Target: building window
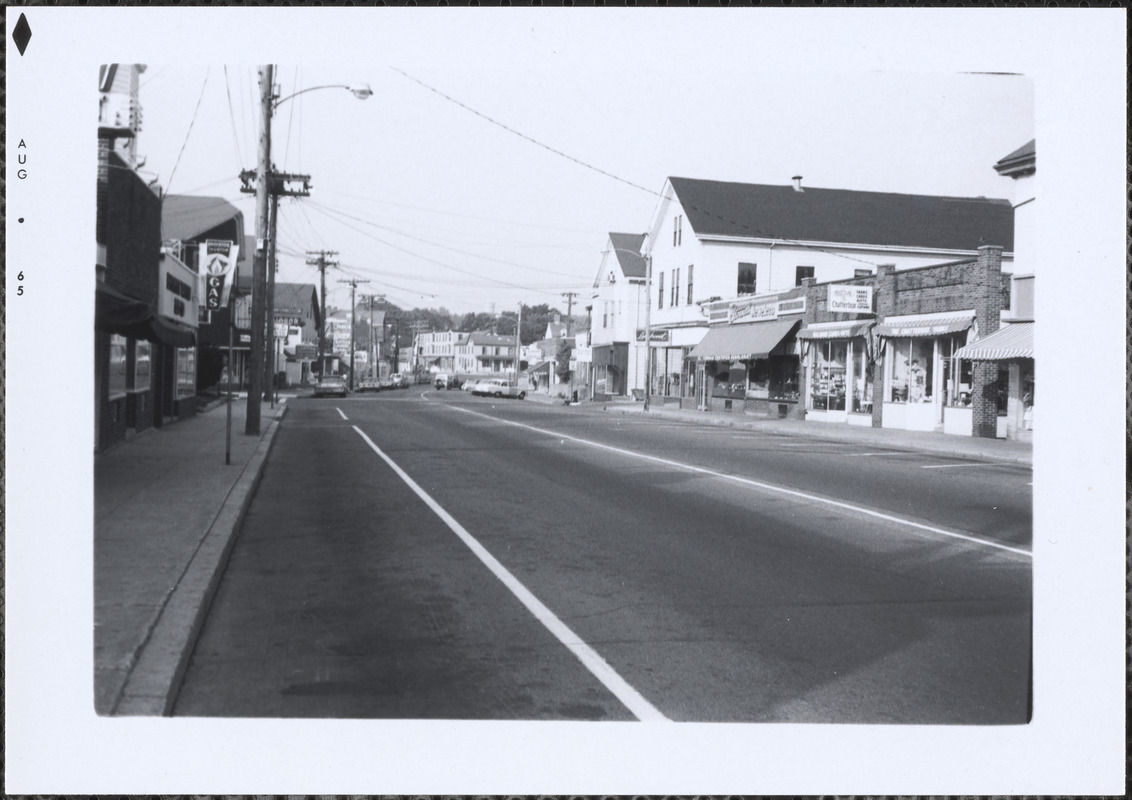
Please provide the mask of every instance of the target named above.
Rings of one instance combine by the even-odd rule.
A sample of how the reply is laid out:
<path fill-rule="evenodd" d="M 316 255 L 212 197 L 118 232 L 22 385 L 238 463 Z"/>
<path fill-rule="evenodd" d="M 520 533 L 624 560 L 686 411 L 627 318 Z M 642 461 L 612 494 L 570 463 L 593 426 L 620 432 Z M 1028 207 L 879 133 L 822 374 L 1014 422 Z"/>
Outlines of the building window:
<path fill-rule="evenodd" d="M 796 266 L 796 273 L 795 286 L 801 286 L 803 279 L 814 277 L 814 266 Z"/>
<path fill-rule="evenodd" d="M 679 268 L 673 270 L 671 291 L 672 295 L 670 306 L 675 307 L 679 305 L 680 273 Z"/>
<path fill-rule="evenodd" d="M 686 297 L 686 303 L 690 306 L 693 302 L 693 273 L 694 265 L 689 264 L 688 269 L 687 288 Z"/>
<path fill-rule="evenodd" d="M 889 384 L 891 391 L 891 402 L 906 403 L 920 403 L 931 402 L 933 387 L 932 362 L 934 345 L 934 339 L 890 339 L 893 357 L 890 362 L 889 373 Z"/>
<path fill-rule="evenodd" d="M 127 339 L 117 334 L 111 334 L 109 343 L 110 351 L 108 382 L 109 398 L 114 399 L 125 395 L 127 388 Z"/>
<path fill-rule="evenodd" d="M 943 383 L 945 394 L 945 404 L 954 407 L 967 407 L 971 406 L 972 390 L 972 361 L 954 359 L 953 354 L 965 345 L 967 333 L 953 335 L 940 340 L 940 354 L 943 372 Z"/>
<path fill-rule="evenodd" d="M 658 274 L 658 309 L 663 309 L 664 291 L 664 274 L 662 272 Z"/>
<path fill-rule="evenodd" d="M 177 367 L 176 372 L 177 378 L 176 393 L 177 399 L 193 396 L 196 392 L 196 367 L 195 363 L 196 351 L 192 348 L 178 348 L 176 352 Z"/>
<path fill-rule="evenodd" d="M 608 328 L 608 321 L 610 302 L 606 300 L 603 304 L 602 324 L 602 328 Z"/>
<path fill-rule="evenodd" d="M 674 217 L 673 236 L 673 243 L 674 247 L 682 245 L 682 215 L 678 215 Z"/>
<path fill-rule="evenodd" d="M 813 375 L 811 385 L 811 407 L 816 410 L 844 411 L 846 401 L 846 384 L 848 340 L 827 340 L 815 342 L 812 347 L 813 357 Z"/>
<path fill-rule="evenodd" d="M 147 341 L 136 341 L 135 346 L 135 354 L 133 382 L 133 391 L 145 391 L 151 389 L 151 374 L 152 344 Z"/>
<path fill-rule="evenodd" d="M 751 263 L 739 262 L 738 268 L 737 295 L 752 294 L 756 294 L 757 280 L 757 264 Z"/>

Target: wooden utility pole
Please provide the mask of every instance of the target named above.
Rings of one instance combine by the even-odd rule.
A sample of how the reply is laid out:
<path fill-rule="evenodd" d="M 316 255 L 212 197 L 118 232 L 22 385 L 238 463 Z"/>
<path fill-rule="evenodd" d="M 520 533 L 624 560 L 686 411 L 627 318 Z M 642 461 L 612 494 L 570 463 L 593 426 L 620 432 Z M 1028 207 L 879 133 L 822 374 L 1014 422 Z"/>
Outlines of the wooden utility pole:
<path fill-rule="evenodd" d="M 306 264 L 318 266 L 320 273 L 320 320 L 318 338 L 318 359 L 320 380 L 324 373 L 325 367 L 325 332 L 327 323 L 326 318 L 326 288 L 325 273 L 328 266 L 337 266 L 337 262 L 327 260 L 328 256 L 336 255 L 337 251 L 307 251 L 307 255 L 314 255 L 318 258 L 306 260 Z"/>
<path fill-rule="evenodd" d="M 567 337 L 568 339 L 572 332 L 572 309 L 573 299 L 579 294 L 576 292 L 566 292 L 561 295 L 566 298 L 568 302 L 567 323 Z"/>
<path fill-rule="evenodd" d="M 369 279 L 352 279 L 348 280 L 338 280 L 339 283 L 349 284 L 351 288 L 350 341 L 350 367 L 349 388 L 352 392 L 354 388 L 355 358 L 355 304 L 356 288 L 359 283 L 369 283 Z"/>
<path fill-rule="evenodd" d="M 270 169 L 271 123 L 273 96 L 273 66 L 269 64 L 259 67 L 262 123 L 259 142 L 256 176 L 256 247 L 253 261 L 251 322 L 250 381 L 247 403 L 245 434 L 258 436 L 260 432 L 260 408 L 263 396 L 262 387 L 264 346 L 267 243 L 269 232 L 268 174 Z"/>

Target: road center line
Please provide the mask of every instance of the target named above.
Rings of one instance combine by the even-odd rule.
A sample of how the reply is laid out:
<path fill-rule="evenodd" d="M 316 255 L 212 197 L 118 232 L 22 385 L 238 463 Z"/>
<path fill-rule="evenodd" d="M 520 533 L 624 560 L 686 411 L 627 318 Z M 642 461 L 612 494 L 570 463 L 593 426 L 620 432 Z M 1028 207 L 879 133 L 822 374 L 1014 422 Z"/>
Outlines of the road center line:
<path fill-rule="evenodd" d="M 369 446 L 406 484 L 472 551 L 481 561 L 552 634 L 575 655 L 590 672 L 641 721 L 670 721 L 630 685 L 591 647 L 579 638 L 576 634 L 539 600 L 456 520 L 375 444 L 358 426 L 351 426 Z"/>
<path fill-rule="evenodd" d="M 347 420 L 348 422 L 348 418 L 341 409 L 336 407 L 337 412 L 338 412 L 343 420 Z"/>
<path fill-rule="evenodd" d="M 999 466 L 996 464 L 966 463 L 960 464 L 928 465 L 921 465 L 920 469 L 936 469 L 957 468 L 980 467 L 986 467 Z"/>
<path fill-rule="evenodd" d="M 485 418 L 501 424 L 509 425 L 606 451 L 707 476 L 723 479 L 769 491 L 862 514 L 919 530 L 959 539 L 1032 558 L 1032 553 L 1026 550 L 998 543 L 977 537 L 919 523 L 863 507 L 759 481 L 624 449 L 560 433 L 454 406 L 447 406 L 453 410 Z"/>

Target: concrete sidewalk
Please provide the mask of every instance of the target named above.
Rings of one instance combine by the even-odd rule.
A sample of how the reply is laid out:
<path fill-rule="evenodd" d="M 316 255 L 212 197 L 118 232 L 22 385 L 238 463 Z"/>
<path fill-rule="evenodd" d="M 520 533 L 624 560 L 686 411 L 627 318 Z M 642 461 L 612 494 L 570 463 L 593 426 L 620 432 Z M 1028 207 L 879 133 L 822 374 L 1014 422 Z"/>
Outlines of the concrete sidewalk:
<path fill-rule="evenodd" d="M 225 465 L 227 403 L 221 399 L 192 417 L 142 434 L 95 457 L 94 593 L 95 709 L 101 715 L 160 715 L 169 713 L 200 626 L 204 618 L 233 541 L 263 469 L 286 405 L 262 405 L 260 436 L 245 435 L 247 400 L 232 403 L 231 464 Z"/>
<path fill-rule="evenodd" d="M 830 441 L 848 442 L 870 447 L 913 451 L 966 459 L 991 460 L 1032 466 L 1032 444 L 1010 440 L 988 439 L 929 432 L 910 431 L 803 420 L 767 418 L 739 413 L 704 412 L 659 404 L 654 400 L 646 413 L 640 401 L 625 401 L 593 402 L 589 406 L 603 408 L 607 413 L 632 414 L 654 419 L 661 419 L 763 432 L 788 436 L 803 436 Z"/>

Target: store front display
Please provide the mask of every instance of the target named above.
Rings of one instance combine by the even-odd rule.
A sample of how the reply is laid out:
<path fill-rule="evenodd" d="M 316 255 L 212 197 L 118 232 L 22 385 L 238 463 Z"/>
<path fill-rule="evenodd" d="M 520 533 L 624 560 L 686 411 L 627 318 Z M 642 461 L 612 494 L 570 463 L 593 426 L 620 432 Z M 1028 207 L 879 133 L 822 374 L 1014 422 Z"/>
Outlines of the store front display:
<path fill-rule="evenodd" d="M 1033 322 L 1025 321 L 1006 324 L 1001 330 L 957 350 L 956 356 L 968 364 L 975 362 L 990 362 L 998 365 L 998 383 L 996 391 L 999 418 L 998 435 L 1003 438 L 1031 441 L 1033 431 L 1035 386 L 1034 371 Z"/>
<path fill-rule="evenodd" d="M 873 394 L 867 332 L 872 324 L 871 320 L 846 322 L 814 323 L 799 331 L 798 338 L 802 342 L 807 381 L 806 403 L 807 419 L 813 420 L 871 425 Z"/>
<path fill-rule="evenodd" d="M 955 432 L 970 435 L 972 422 L 970 409 L 971 383 L 970 373 L 954 355 L 964 343 L 974 323 L 974 310 L 941 314 L 911 315 L 888 318 L 874 330 L 884 341 L 884 373 L 882 377 L 885 407 L 882 426 L 910 430 Z"/>
<path fill-rule="evenodd" d="M 710 383 L 710 388 L 700 395 L 709 408 L 747 411 L 775 416 L 788 416 L 798 408 L 800 397 L 800 364 L 794 333 L 800 324 L 800 319 L 779 320 L 713 328 L 688 356 L 704 364 L 704 379 Z"/>

